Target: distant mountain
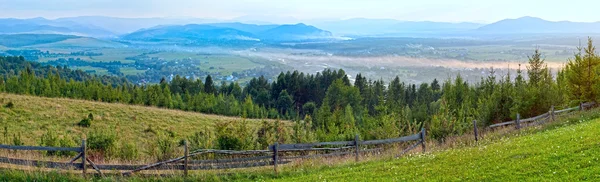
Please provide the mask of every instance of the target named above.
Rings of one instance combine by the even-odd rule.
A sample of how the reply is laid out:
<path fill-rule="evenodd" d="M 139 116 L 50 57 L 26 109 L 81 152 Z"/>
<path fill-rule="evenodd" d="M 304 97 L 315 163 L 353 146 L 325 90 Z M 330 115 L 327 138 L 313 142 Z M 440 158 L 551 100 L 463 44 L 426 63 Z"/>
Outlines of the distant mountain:
<path fill-rule="evenodd" d="M 300 23 L 301 24 L 289 25 L 283 25 L 264 31 L 259 33 L 259 36 L 264 40 L 301 40 L 322 39 L 331 39 L 333 36 L 331 32 L 319 29 L 313 26 L 311 26 Z"/>
<path fill-rule="evenodd" d="M 72 39 L 80 38 L 81 37 L 71 35 L 49 34 L 0 34 L 0 45 L 8 47 L 18 47 L 35 45 L 40 44 L 45 44 L 63 41 L 65 40 Z"/>
<path fill-rule="evenodd" d="M 310 23 L 317 27 L 331 31 L 336 34 L 341 35 L 357 35 L 361 36 L 376 35 L 387 35 L 394 34 L 398 35 L 407 34 L 442 34 L 472 30 L 483 26 L 482 24 L 474 23 L 454 23 L 442 22 L 420 21 L 402 21 L 390 19 L 374 19 L 357 18 L 352 19 L 333 21 L 314 22 Z"/>
<path fill-rule="evenodd" d="M 0 33 L 3 34 L 24 34 L 22 33 L 39 34 L 43 33 L 50 34 L 63 34 L 84 36 L 101 37 L 107 37 L 114 36 L 114 33 L 98 27 L 79 24 L 74 22 L 66 21 L 60 21 L 50 20 L 42 18 L 24 19 L 17 19 L 10 18 L 6 19 L 0 19 Z"/>
<path fill-rule="evenodd" d="M 579 22 L 562 21 L 556 22 L 544 20 L 540 18 L 532 17 L 522 17 L 515 19 L 507 19 L 503 20 L 487 25 L 480 27 L 476 31 L 480 33 L 495 34 L 522 34 L 551 33 L 567 34 L 572 33 L 600 33 L 600 22 L 587 23 Z"/>
<path fill-rule="evenodd" d="M 247 32 L 254 34 L 256 34 L 278 27 L 279 25 L 270 24 L 266 25 L 248 24 L 247 24 L 236 22 L 232 23 L 219 23 L 207 24 L 209 25 L 217 27 L 230 28 L 239 30 Z"/>
<path fill-rule="evenodd" d="M 175 25 L 196 24 L 207 23 L 220 22 L 217 20 L 208 19 L 192 18 L 120 18 L 116 17 L 96 16 L 81 16 L 77 17 L 72 17 L 60 18 L 55 21 L 61 22 L 65 21 L 74 22 L 81 24 L 94 26 L 113 31 L 118 34 L 126 34 L 134 32 L 141 29 L 145 29 L 161 25 Z"/>
<path fill-rule="evenodd" d="M 257 25 L 237 23 L 220 23 L 216 24 L 196 24 L 169 26 L 160 26 L 152 28 L 140 30 L 126 35 L 121 38 L 125 40 L 148 41 L 224 41 L 232 40 L 245 41 L 259 41 L 263 40 L 274 41 L 293 41 L 304 40 L 327 39 L 333 38 L 331 32 L 323 30 L 303 24 L 289 25 Z"/>
<path fill-rule="evenodd" d="M 219 27 L 208 25 L 191 24 L 189 25 L 185 25 L 169 26 L 146 29 L 135 32 L 122 37 L 122 38 L 126 40 L 149 41 L 183 41 L 190 40 L 194 41 L 197 40 L 253 40 L 258 41 L 259 39 L 253 36 L 253 34 L 236 29 Z"/>

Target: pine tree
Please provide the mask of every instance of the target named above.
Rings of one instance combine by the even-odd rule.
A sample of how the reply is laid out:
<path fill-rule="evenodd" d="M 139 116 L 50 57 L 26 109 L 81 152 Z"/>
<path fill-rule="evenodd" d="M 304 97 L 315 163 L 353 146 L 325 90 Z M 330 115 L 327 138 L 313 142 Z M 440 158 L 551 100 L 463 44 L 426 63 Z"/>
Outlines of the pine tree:
<path fill-rule="evenodd" d="M 583 49 L 585 51 L 585 55 L 582 54 L 582 49 L 578 48 L 579 52 L 575 54 L 573 59 L 569 59 L 569 60 L 565 68 L 565 76 L 568 83 L 568 89 L 570 94 L 570 100 L 575 103 L 571 104 L 577 104 L 581 102 L 593 101 L 597 100 L 598 92 L 598 88 L 600 81 L 600 77 L 598 74 L 598 66 L 600 63 L 600 58 L 596 55 L 595 50 L 592 39 L 589 37 L 587 47 Z"/>

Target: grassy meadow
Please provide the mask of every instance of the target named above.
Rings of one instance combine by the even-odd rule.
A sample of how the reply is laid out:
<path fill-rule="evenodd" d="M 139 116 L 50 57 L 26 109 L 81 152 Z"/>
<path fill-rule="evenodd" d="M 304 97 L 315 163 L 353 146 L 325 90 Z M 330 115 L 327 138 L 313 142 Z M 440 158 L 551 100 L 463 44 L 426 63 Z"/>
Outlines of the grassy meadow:
<path fill-rule="evenodd" d="M 6 128 L 0 131 L 5 137 L 0 136 L 0 142 L 11 145 L 14 137 L 19 135 L 24 145 L 40 146 L 40 138 L 49 131 L 55 132 L 59 136 L 72 139 L 74 146 L 79 146 L 80 139 L 90 133 L 99 132 L 116 136 L 116 146 L 128 145 L 137 148 L 138 157 L 133 158 L 140 162 L 153 161 L 153 152 L 158 138 L 165 135 L 175 143 L 192 136 L 197 132 L 210 133 L 215 133 L 215 125 L 225 123 L 232 123 L 232 125 L 239 125 L 243 122 L 247 125 L 249 130 L 254 130 L 262 124 L 262 120 L 248 119 L 203 114 L 199 113 L 140 106 L 95 102 L 80 100 L 37 97 L 1 93 L 0 98 L 0 129 Z M 82 127 L 77 124 L 90 114 L 94 115 L 90 127 Z M 7 107 L 8 103 L 13 103 L 13 107 Z"/>

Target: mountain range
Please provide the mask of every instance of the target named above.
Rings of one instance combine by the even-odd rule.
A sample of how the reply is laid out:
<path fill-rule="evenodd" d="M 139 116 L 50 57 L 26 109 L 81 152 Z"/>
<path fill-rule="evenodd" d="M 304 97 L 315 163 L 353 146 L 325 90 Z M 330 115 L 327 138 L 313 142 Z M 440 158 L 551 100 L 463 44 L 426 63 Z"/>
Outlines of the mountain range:
<path fill-rule="evenodd" d="M 463 36 L 537 34 L 600 34 L 600 22 L 591 22 L 549 21 L 533 17 L 523 17 L 515 19 L 506 19 L 490 24 L 468 23 L 470 22 L 456 23 L 422 21 L 418 22 L 387 19 L 371 19 L 359 18 L 343 20 L 311 21 L 295 24 L 272 24 L 267 22 L 255 23 L 243 23 L 247 22 L 261 22 L 247 17 L 238 18 L 233 20 L 242 22 L 231 22 L 231 20 L 223 20 L 192 18 L 122 18 L 98 16 L 84 16 L 80 17 L 69 17 L 49 20 L 44 18 L 18 19 L 10 18 L 0 19 L 0 34 L 58 34 L 100 38 L 135 40 L 191 40 L 195 39 L 216 40 L 245 40 L 256 41 L 260 40 L 273 41 L 282 40 L 287 41 L 325 39 L 346 36 L 368 37 L 373 36 L 401 37 L 420 36 L 441 36 L 454 35 Z"/>
<path fill-rule="evenodd" d="M 303 24 L 285 25 L 260 25 L 236 23 L 218 23 L 214 24 L 196 24 L 165 26 L 161 26 L 147 29 L 143 29 L 121 37 L 123 40 L 148 41 L 160 41 L 173 40 L 177 41 L 212 40 L 224 40 L 259 41 L 263 40 L 272 41 L 294 41 L 309 40 L 330 39 L 334 38 L 331 32 L 319 29 L 315 27 Z"/>

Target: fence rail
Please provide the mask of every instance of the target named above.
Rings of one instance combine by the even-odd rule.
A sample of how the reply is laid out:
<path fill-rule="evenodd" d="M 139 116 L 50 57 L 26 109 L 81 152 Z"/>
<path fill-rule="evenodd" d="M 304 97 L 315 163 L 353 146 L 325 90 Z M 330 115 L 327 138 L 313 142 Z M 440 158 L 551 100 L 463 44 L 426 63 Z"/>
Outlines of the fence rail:
<path fill-rule="evenodd" d="M 596 103 L 594 102 L 590 102 L 586 103 L 583 103 L 576 107 L 568 108 L 556 111 L 554 111 L 553 106 L 549 112 L 536 116 L 530 118 L 522 119 L 519 118 L 519 114 L 517 114 L 517 119 L 515 120 L 499 123 L 488 126 L 491 129 L 504 126 L 513 125 L 517 125 L 517 128 L 520 128 L 520 124 L 535 121 L 542 119 L 553 119 L 554 115 L 566 112 L 568 112 L 576 110 L 585 110 L 586 108 L 590 108 L 596 105 Z"/>

